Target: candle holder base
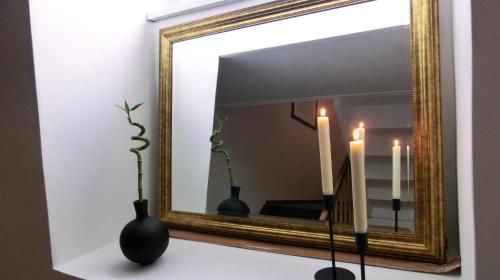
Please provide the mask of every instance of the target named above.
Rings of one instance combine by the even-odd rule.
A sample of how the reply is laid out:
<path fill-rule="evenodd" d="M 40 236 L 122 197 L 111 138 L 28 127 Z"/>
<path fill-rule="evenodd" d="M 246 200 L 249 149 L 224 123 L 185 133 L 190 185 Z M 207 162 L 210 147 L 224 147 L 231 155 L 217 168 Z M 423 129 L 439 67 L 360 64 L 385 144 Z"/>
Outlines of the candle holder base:
<path fill-rule="evenodd" d="M 335 252 L 333 232 L 333 218 L 334 196 L 332 195 L 324 195 L 325 209 L 327 210 L 328 216 L 329 233 L 332 267 L 323 268 L 317 272 L 314 276 L 315 280 L 355 280 L 354 274 L 350 271 L 344 268 L 336 267 L 335 260 Z"/>
<path fill-rule="evenodd" d="M 401 204 L 400 199 L 393 199 L 393 210 L 396 211 L 400 211 L 401 207 Z"/>
<path fill-rule="evenodd" d="M 393 208 L 395 215 L 395 232 L 398 232 L 398 211 L 400 211 L 400 199 L 393 199 Z"/>
<path fill-rule="evenodd" d="M 322 269 L 317 272 L 316 273 L 314 277 L 315 280 L 355 280 L 356 278 L 353 272 L 350 271 L 346 269 L 337 267 L 335 270 L 335 276 L 334 276 L 332 267 L 328 267 Z"/>

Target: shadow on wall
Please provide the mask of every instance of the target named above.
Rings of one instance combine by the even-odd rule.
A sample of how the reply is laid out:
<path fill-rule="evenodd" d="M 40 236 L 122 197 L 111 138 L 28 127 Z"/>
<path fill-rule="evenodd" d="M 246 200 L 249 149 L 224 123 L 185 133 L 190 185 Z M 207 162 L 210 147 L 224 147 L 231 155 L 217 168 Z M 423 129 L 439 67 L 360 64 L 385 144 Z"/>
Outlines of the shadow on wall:
<path fill-rule="evenodd" d="M 0 198 L 0 203 L 3 207 L 0 216 L 0 247 L 2 251 L 0 258 L 0 279 L 75 279 L 52 270 L 49 231 L 41 154 L 37 104 L 30 29 L 29 1 L 10 0 L 2 1 L 0 5 L 0 17 L 3 21 L 0 25 L 0 33 L 4 39 L 0 47 L 0 59 L 2 63 L 0 67 L 0 129 L 3 133 L 0 142 L 0 146 L 3 147 L 0 159 L 2 182 L 2 194 Z"/>
<path fill-rule="evenodd" d="M 218 116 L 228 118 L 221 133 L 219 138 L 224 140 L 224 148 L 231 154 L 233 168 L 234 184 L 241 187 L 240 198 L 249 204 L 251 215 L 258 214 L 266 200 L 321 200 L 322 196 L 320 164 L 317 131 L 299 122 L 291 117 L 291 103 L 215 108 Z M 217 205 L 223 200 L 229 197 L 230 191 L 225 158 L 219 154 L 212 154 L 210 164 L 206 213 L 216 213 Z M 319 101 L 318 108 L 324 107 L 329 112 L 332 143 L 332 161 L 333 175 L 337 174 L 346 155 L 345 147 L 341 130 L 334 112 L 333 101 Z"/>

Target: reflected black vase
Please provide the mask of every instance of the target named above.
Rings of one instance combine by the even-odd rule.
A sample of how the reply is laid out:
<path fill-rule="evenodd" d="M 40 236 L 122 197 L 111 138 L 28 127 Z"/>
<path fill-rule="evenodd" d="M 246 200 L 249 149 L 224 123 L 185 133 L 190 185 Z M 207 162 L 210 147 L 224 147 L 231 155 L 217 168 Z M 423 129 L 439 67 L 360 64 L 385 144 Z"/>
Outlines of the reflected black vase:
<path fill-rule="evenodd" d="M 217 210 L 218 214 L 223 215 L 233 216 L 240 217 L 248 217 L 250 211 L 248 205 L 243 201 L 239 199 L 240 187 L 235 186 L 231 186 L 231 197 L 221 202 L 218 206 Z"/>
<path fill-rule="evenodd" d="M 120 246 L 123 253 L 130 261 L 144 265 L 151 264 L 163 254 L 167 247 L 169 242 L 169 232 L 166 223 L 156 218 L 148 216 L 147 207 L 148 203 L 146 199 L 141 202 L 137 199 L 134 203 L 136 214 L 136 218 L 128 223 L 123 229 L 120 235 Z"/>

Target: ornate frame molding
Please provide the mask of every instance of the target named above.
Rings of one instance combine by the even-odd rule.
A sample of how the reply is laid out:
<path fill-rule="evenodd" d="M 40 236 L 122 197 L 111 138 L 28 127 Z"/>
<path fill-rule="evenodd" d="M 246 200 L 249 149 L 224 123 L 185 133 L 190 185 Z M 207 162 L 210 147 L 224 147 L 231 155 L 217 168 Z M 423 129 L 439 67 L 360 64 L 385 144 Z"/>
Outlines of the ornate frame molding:
<path fill-rule="evenodd" d="M 440 263 L 446 263 L 445 244 L 443 195 L 441 109 L 438 10 L 438 0 L 411 0 L 412 83 L 413 97 L 415 157 L 414 161 L 415 197 L 415 214 L 416 230 L 415 234 L 399 234 L 384 232 L 369 232 L 369 254 Z M 327 248 L 329 243 L 326 226 L 310 225 L 252 219 L 246 219 L 172 211 L 171 206 L 172 94 L 172 55 L 174 43 L 222 32 L 359 3 L 366 2 L 370 0 L 282 0 L 240 10 L 160 30 L 160 158 L 159 187 L 159 216 L 173 228 L 236 237 L 321 248 Z M 354 233 L 352 228 L 335 226 L 335 237 L 337 249 L 347 251 L 354 251 Z"/>

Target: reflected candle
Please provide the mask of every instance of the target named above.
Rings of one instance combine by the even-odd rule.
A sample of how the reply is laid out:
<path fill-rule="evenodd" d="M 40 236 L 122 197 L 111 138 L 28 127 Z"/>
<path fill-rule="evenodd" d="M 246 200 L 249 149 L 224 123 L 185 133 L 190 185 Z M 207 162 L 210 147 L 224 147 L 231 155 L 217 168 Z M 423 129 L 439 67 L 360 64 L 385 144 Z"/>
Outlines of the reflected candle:
<path fill-rule="evenodd" d="M 358 139 L 361 140 L 365 141 L 365 131 L 364 124 L 365 123 L 361 122 L 360 121 L 358 129 L 359 135 Z"/>
<path fill-rule="evenodd" d="M 408 200 L 410 197 L 410 173 L 409 169 L 410 163 L 410 146 L 408 145 L 406 146 L 407 164 L 407 192 Z"/>
<path fill-rule="evenodd" d="M 401 148 L 399 145 L 399 141 L 395 139 L 394 143 L 394 147 L 392 149 L 392 193 L 393 199 L 400 199 L 400 177 L 401 155 Z"/>
<path fill-rule="evenodd" d="M 332 168 L 331 155 L 330 134 L 329 119 L 326 115 L 326 111 L 323 107 L 320 112 L 321 116 L 317 117 L 318 135 L 319 143 L 320 159 L 321 173 L 322 185 L 323 195 L 333 195 L 333 181 Z"/>
<path fill-rule="evenodd" d="M 359 138 L 359 130 L 354 128 L 353 137 L 353 141 L 350 141 L 351 174 L 352 180 L 352 188 L 354 220 L 355 233 L 366 233 L 367 229 L 367 216 L 365 170 L 365 148 L 364 141 Z"/>

